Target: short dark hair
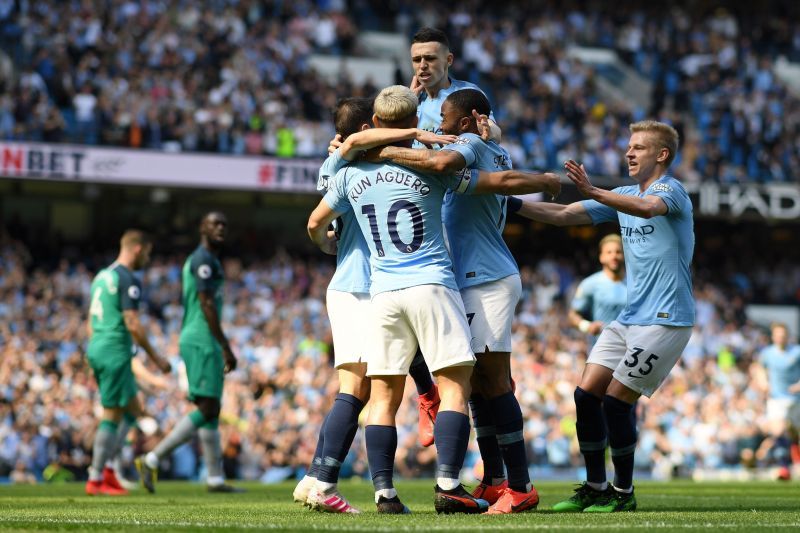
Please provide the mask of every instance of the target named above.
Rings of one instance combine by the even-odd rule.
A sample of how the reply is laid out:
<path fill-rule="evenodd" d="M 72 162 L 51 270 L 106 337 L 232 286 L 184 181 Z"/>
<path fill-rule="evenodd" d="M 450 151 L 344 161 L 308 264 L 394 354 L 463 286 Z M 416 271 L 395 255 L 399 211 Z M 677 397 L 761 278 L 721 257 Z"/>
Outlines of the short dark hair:
<path fill-rule="evenodd" d="M 120 244 L 121 248 L 129 248 L 138 245 L 145 246 L 152 243 L 150 236 L 142 230 L 134 229 L 128 229 L 123 234 L 120 240 Z"/>
<path fill-rule="evenodd" d="M 344 138 L 361 130 L 363 124 L 371 124 L 373 109 L 374 98 L 357 97 L 341 98 L 334 111 L 334 124 L 336 132 Z"/>
<path fill-rule="evenodd" d="M 417 43 L 438 42 L 443 44 L 446 48 L 450 49 L 450 43 L 445 33 L 441 30 L 430 27 L 423 27 L 415 33 L 415 34 L 412 38 L 412 44 Z"/>
<path fill-rule="evenodd" d="M 449 102 L 454 107 L 465 116 L 472 116 L 472 109 L 476 110 L 479 114 L 488 115 L 491 113 L 491 107 L 487 97 L 481 91 L 474 89 L 462 89 L 449 94 L 445 101 Z"/>

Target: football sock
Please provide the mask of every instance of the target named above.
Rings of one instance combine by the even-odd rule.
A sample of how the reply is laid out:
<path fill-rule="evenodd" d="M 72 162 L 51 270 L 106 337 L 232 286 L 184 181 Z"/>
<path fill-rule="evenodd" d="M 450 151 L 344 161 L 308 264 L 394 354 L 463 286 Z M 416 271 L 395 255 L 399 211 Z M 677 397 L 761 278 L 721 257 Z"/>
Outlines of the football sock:
<path fill-rule="evenodd" d="M 158 467 L 159 460 L 167 455 L 180 445 L 192 438 L 197 428 L 203 425 L 206 421 L 202 414 L 199 410 L 195 410 L 184 417 L 179 421 L 168 435 L 158 443 L 152 451 L 146 455 L 145 460 L 147 466 L 154 469 Z"/>
<path fill-rule="evenodd" d="M 318 440 L 313 459 L 308 471 L 307 476 L 315 479 L 318 477 L 319 467 L 322 462 L 322 456 L 324 445 L 324 436 L 327 423 L 330 416 L 330 411 L 323 421 L 319 434 Z"/>
<path fill-rule="evenodd" d="M 418 349 L 409 369 L 409 374 L 414 381 L 418 394 L 423 395 L 430 391 L 433 386 L 433 382 L 432 377 L 421 351 Z"/>
<path fill-rule="evenodd" d="M 222 453 L 220 431 L 216 428 L 211 428 L 205 426 L 198 428 L 198 435 L 200 440 L 203 457 L 208 472 L 207 479 L 207 483 L 211 485 L 218 485 L 224 482 L 224 475 L 222 463 Z"/>
<path fill-rule="evenodd" d="M 327 483 L 334 483 L 338 481 L 340 467 L 349 450 L 358 428 L 358 417 L 364 406 L 363 402 L 356 397 L 349 394 L 338 393 L 327 419 L 321 464 L 318 470 L 317 480 Z"/>
<path fill-rule="evenodd" d="M 445 490 L 451 490 L 457 487 L 467 448 L 470 428 L 469 419 L 466 415 L 455 411 L 439 411 L 434 428 L 434 437 L 437 448 L 438 463 L 436 476 L 438 486 Z"/>
<path fill-rule="evenodd" d="M 119 423 L 117 431 L 117 439 L 114 446 L 114 449 L 106 462 L 106 467 L 113 468 L 114 459 L 115 459 L 119 456 L 127 441 L 128 434 L 131 428 L 136 426 L 136 417 L 131 414 L 126 412 L 123 416 L 122 420 Z"/>
<path fill-rule="evenodd" d="M 528 492 L 530 488 L 530 478 L 528 468 L 525 445 L 523 435 L 523 418 L 520 406 L 513 392 L 509 392 L 490 400 L 491 410 L 494 416 L 497 436 L 496 437 L 507 470 L 509 486 L 512 490 L 520 492 Z"/>
<path fill-rule="evenodd" d="M 482 482 L 487 485 L 492 485 L 496 479 L 505 479 L 502 453 L 496 437 L 496 430 L 489 402 L 479 394 L 472 394 L 469 401 L 472 418 L 477 438 L 477 442 L 484 467 Z"/>
<path fill-rule="evenodd" d="M 601 399 L 585 391 L 581 387 L 576 387 L 574 394 L 577 418 L 576 427 L 579 449 L 584 458 L 587 476 L 587 480 L 593 488 L 604 490 L 607 485 L 605 465 L 605 450 L 608 445 L 605 418 Z"/>
<path fill-rule="evenodd" d="M 632 487 L 632 482 L 634 462 L 634 452 L 636 447 L 637 437 L 635 414 L 635 404 L 629 404 L 606 394 L 603 399 L 603 407 L 608 424 L 609 441 L 612 459 L 615 469 L 614 486 L 623 491 Z"/>
<path fill-rule="evenodd" d="M 100 422 L 94 439 L 92 460 L 89 475 L 90 480 L 95 481 L 102 480 L 102 471 L 106 462 L 114 451 L 117 440 L 118 423 L 113 421 L 104 419 Z"/>
<path fill-rule="evenodd" d="M 394 462 L 397 445 L 397 430 L 395 426 L 369 425 L 365 427 L 365 436 L 369 466 L 376 493 L 384 489 L 393 489 L 393 476 Z"/>

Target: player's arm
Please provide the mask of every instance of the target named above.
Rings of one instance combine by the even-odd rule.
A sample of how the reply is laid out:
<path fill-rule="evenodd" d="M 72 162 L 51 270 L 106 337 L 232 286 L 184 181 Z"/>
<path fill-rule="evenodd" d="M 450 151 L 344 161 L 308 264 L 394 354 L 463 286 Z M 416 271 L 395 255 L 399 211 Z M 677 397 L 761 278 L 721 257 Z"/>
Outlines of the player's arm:
<path fill-rule="evenodd" d="M 87 339 L 91 339 L 93 332 L 93 331 L 91 323 L 91 316 L 87 319 L 86 323 Z"/>
<path fill-rule="evenodd" d="M 218 313 L 213 292 L 210 290 L 198 290 L 198 298 L 201 309 L 212 334 L 222 348 L 225 366 L 224 370 L 226 373 L 235 369 L 237 364 L 228 340 L 223 331 L 219 314 Z"/>
<path fill-rule="evenodd" d="M 505 195 L 538 193 L 543 192 L 555 197 L 560 193 L 560 178 L 554 173 L 545 173 L 541 174 L 516 170 L 507 170 L 503 171 L 489 172 L 483 171 L 479 172 L 478 177 L 473 194 L 484 194 L 491 193 Z"/>
<path fill-rule="evenodd" d="M 336 255 L 337 251 L 337 240 L 333 231 L 328 230 L 330 225 L 341 213 L 334 211 L 328 204 L 324 197 L 312 212 L 307 223 L 307 232 L 312 241 L 319 246 L 322 251 L 331 255 Z"/>
<path fill-rule="evenodd" d="M 526 218 L 540 222 L 560 226 L 585 225 L 592 223 L 592 219 L 581 202 L 575 202 L 568 205 L 536 201 L 511 197 L 508 203 L 508 209 L 509 213 L 516 213 Z"/>
<path fill-rule="evenodd" d="M 386 144 L 390 144 L 410 140 L 416 140 L 424 144 L 448 144 L 453 142 L 457 137 L 453 135 L 439 135 L 416 128 L 397 129 L 391 128 L 372 128 L 348 136 L 339 149 L 343 158 L 349 161 L 355 160 L 361 152 Z"/>
<path fill-rule="evenodd" d="M 390 161 L 394 163 L 411 169 L 415 171 L 430 174 L 453 174 L 466 167 L 466 160 L 461 153 L 449 150 L 415 149 L 395 146 L 382 146 L 367 153 L 365 157 L 368 161 L 377 162 Z"/>
<path fill-rule="evenodd" d="M 568 320 L 570 325 L 580 330 L 581 332 L 596 335 L 601 332 L 604 324 L 600 321 L 590 321 L 583 316 L 575 309 L 570 309 L 568 315 Z"/>
<path fill-rule="evenodd" d="M 124 309 L 123 312 L 124 323 L 136 344 L 142 347 L 151 359 L 161 371 L 166 373 L 171 371 L 171 367 L 168 361 L 160 357 L 150 342 L 145 330 L 140 320 L 138 311 L 134 309 Z"/>
<path fill-rule="evenodd" d="M 170 386 L 169 380 L 161 376 L 154 374 L 148 370 L 138 357 L 134 357 L 131 361 L 132 371 L 135 377 L 138 381 L 157 389 L 167 390 Z"/>
<path fill-rule="evenodd" d="M 648 195 L 642 198 L 635 196 L 622 195 L 593 186 L 590 181 L 584 167 L 573 160 L 569 160 L 565 164 L 567 176 L 576 186 L 582 195 L 621 212 L 634 216 L 647 219 L 667 214 L 668 210 L 667 205 L 662 198 L 652 195 Z"/>

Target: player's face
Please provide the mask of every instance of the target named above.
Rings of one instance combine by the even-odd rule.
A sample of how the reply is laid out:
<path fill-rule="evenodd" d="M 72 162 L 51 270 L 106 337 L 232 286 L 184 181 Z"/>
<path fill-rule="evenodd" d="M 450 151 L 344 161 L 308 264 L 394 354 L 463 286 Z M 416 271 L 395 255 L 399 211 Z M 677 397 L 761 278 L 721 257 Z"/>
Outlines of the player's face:
<path fill-rule="evenodd" d="M 453 60 L 453 55 L 442 43 L 436 42 L 429 42 L 425 43 L 415 43 L 411 45 L 411 57 L 413 69 L 419 83 L 426 89 L 438 88 L 446 81 L 447 71 Z"/>
<path fill-rule="evenodd" d="M 659 158 L 664 159 L 662 152 L 663 150 L 656 141 L 653 134 L 646 132 L 635 132 L 631 136 L 626 154 L 629 176 L 635 179 L 645 180 L 651 177 L 655 171 Z"/>
<path fill-rule="evenodd" d="M 144 268 L 148 264 L 150 260 L 150 256 L 152 249 L 152 244 L 145 244 L 141 246 L 141 247 L 135 261 L 134 270 L 138 270 Z"/>
<path fill-rule="evenodd" d="M 624 258 L 622 246 L 619 243 L 611 241 L 604 244 L 600 252 L 599 260 L 602 266 L 612 271 L 612 272 L 617 273 L 623 268 L 624 262 Z"/>
<path fill-rule="evenodd" d="M 459 135 L 463 133 L 461 124 L 464 117 L 460 111 L 447 100 L 446 99 L 441 108 L 441 121 L 440 128 L 443 133 L 449 135 Z"/>
<path fill-rule="evenodd" d="M 772 330 L 772 342 L 776 345 L 780 346 L 784 346 L 787 344 L 787 340 L 788 334 L 786 329 L 782 327 L 774 327 Z"/>
<path fill-rule="evenodd" d="M 207 237 L 209 241 L 215 244 L 222 244 L 225 240 L 227 233 L 227 220 L 225 216 L 220 213 L 210 213 L 204 220 L 201 230 L 203 235 Z"/>

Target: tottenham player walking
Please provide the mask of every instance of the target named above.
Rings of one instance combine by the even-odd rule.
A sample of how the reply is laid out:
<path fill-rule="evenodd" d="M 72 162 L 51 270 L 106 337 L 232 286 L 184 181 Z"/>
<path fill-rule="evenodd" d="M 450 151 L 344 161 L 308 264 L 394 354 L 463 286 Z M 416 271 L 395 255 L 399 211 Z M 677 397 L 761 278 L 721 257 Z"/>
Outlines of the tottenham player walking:
<path fill-rule="evenodd" d="M 149 492 L 154 492 L 159 461 L 197 433 L 200 439 L 204 462 L 208 470 L 207 487 L 209 492 L 243 492 L 243 490 L 226 484 L 223 473 L 220 434 L 218 429 L 224 374 L 236 369 L 236 359 L 221 326 L 221 316 L 223 301 L 224 272 L 218 256 L 224 243 L 227 230 L 227 219 L 224 214 L 214 211 L 204 215 L 200 225 L 201 243 L 185 262 L 182 272 L 184 314 L 179 342 L 181 356 L 185 364 L 189 387 L 188 397 L 198 408 L 179 421 L 170 433 L 150 452 L 135 460 L 142 482 Z"/>
<path fill-rule="evenodd" d="M 587 277 L 579 284 L 574 295 L 569 313 L 569 321 L 572 326 L 577 328 L 583 333 L 593 336 L 599 335 L 605 325 L 610 324 L 624 308 L 627 300 L 627 291 L 625 283 L 623 244 L 621 237 L 616 234 L 609 234 L 601 239 L 599 245 L 599 261 L 603 269 Z"/>
<path fill-rule="evenodd" d="M 682 184 L 667 173 L 678 149 L 678 133 L 669 125 L 654 121 L 642 121 L 630 125 L 631 135 L 626 155 L 629 175 L 638 183 L 608 191 L 593 187 L 582 165 L 570 160 L 565 165 L 568 177 L 588 200 L 567 205 L 525 202 L 519 213 L 542 222 L 561 225 L 597 224 L 618 219 L 624 250 L 628 294 L 626 306 L 616 319 L 604 328 L 590 354 L 581 381 L 574 394 L 577 414 L 577 437 L 586 465 L 587 481 L 578 488 L 572 497 L 553 506 L 555 511 L 607 512 L 634 511 L 636 507 L 632 478 L 637 435 L 634 407 L 640 395 L 650 396 L 658 389 L 680 357 L 689 339 L 694 321 L 694 306 L 690 268 L 694 246 L 692 205 Z M 606 446 L 610 446 L 615 475 L 613 487 L 606 482 L 604 456 Z"/>
<path fill-rule="evenodd" d="M 358 427 L 358 417 L 369 397 L 370 383 L 366 375 L 368 354 L 372 348 L 363 332 L 363 324 L 370 319 L 370 281 L 369 250 L 352 211 L 348 211 L 335 221 L 337 242 L 337 268 L 328 288 L 326 300 L 335 350 L 335 365 L 339 380 L 339 391 L 321 429 L 314 460 L 307 475 L 298 484 L 293 495 L 294 499 L 318 510 L 342 513 L 359 513 L 339 492 L 337 486 L 339 471 L 352 443 Z M 345 142 L 323 163 L 319 173 L 318 189 L 326 192 L 337 171 L 367 149 L 381 143 L 412 139 L 441 143 L 451 142 L 455 137 L 440 136 L 417 129 L 396 130 L 386 129 L 371 129 L 374 99 L 370 98 L 347 98 L 338 103 L 334 118 L 336 132 Z M 430 390 L 431 376 L 423 358 L 411 376 L 427 382 Z"/>
<path fill-rule="evenodd" d="M 538 191 L 549 177 L 511 171 L 435 177 L 418 174 L 397 165 L 359 162 L 340 170 L 331 189 L 309 218 L 309 235 L 325 252 L 335 252 L 336 239 L 327 232 L 327 225 L 342 213 L 353 210 L 371 251 L 372 281 L 372 322 L 377 350 L 370 358 L 367 373 L 373 380 L 366 431 L 367 448 L 379 512 L 408 512 L 397 496 L 392 477 L 397 438 L 395 416 L 402 397 L 405 377 L 417 346 L 421 347 L 429 366 L 439 382 L 441 406 L 434 428 L 439 462 L 438 466 L 435 505 L 437 512 L 482 512 L 488 508 L 488 503 L 470 496 L 458 480 L 466 451 L 469 429 L 466 407 L 474 358 L 469 346 L 468 326 L 443 236 L 441 214 L 443 196 L 447 188 L 461 192 L 510 193 L 517 190 Z M 377 127 L 413 127 L 416 123 L 416 95 L 407 87 L 393 86 L 383 90 L 376 99 L 374 121 Z"/>
<path fill-rule="evenodd" d="M 538 495 L 530 482 L 524 442 L 522 413 L 513 391 L 510 374 L 511 330 L 515 308 L 522 292 L 517 264 L 502 237 L 506 219 L 507 196 L 497 195 L 460 195 L 447 191 L 444 199 L 443 218 L 456 278 L 471 330 L 471 347 L 478 361 L 472 376 L 472 394 L 469 400 L 484 468 L 484 478 L 472 495 L 492 503 L 489 513 L 510 513 L 534 509 L 538 503 Z M 424 173 L 451 173 L 464 168 L 491 171 L 511 169 L 510 155 L 494 141 L 484 142 L 478 134 L 476 115 L 488 116 L 491 111 L 488 99 L 477 89 L 463 89 L 450 94 L 441 106 L 441 132 L 459 136 L 455 142 L 438 151 L 387 146 L 373 152 L 371 160 L 385 159 Z M 545 190 L 556 196 L 560 190 L 560 181 L 554 176 Z"/>
<path fill-rule="evenodd" d="M 132 423 L 142 412 L 137 397 L 137 389 L 131 362 L 135 352 L 133 342 L 141 346 L 160 370 L 166 373 L 170 371 L 170 364 L 159 356 L 149 341 L 138 315 L 141 293 L 141 284 L 132 272 L 142 268 L 148 263 L 152 245 L 144 233 L 138 230 L 128 230 L 123 234 L 120 244 L 120 252 L 114 263 L 99 272 L 92 282 L 88 327 L 88 360 L 97 381 L 103 410 L 103 415 L 95 436 L 89 478 L 85 488 L 87 495 L 123 495 L 128 493 L 119 483 L 109 463 L 125 438 L 127 431 L 119 431 L 123 418 Z"/>

